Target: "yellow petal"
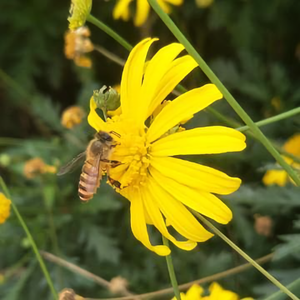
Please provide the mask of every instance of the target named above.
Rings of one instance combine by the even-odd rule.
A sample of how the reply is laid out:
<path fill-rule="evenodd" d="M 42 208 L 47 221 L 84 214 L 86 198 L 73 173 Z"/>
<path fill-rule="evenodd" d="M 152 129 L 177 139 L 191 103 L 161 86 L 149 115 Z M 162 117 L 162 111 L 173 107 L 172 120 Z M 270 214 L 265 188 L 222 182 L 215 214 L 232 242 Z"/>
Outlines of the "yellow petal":
<path fill-rule="evenodd" d="M 184 48 L 184 46 L 178 43 L 173 43 L 160 49 L 153 57 L 148 64 L 145 73 L 142 87 L 141 92 L 141 98 L 140 100 L 142 109 L 141 110 L 141 118 L 146 119 L 149 105 L 155 96 L 157 90 L 156 89 L 163 77 L 168 71 L 172 66 L 173 61 L 179 54 Z"/>
<path fill-rule="evenodd" d="M 151 176 L 149 179 L 149 188 L 155 197 L 155 201 L 159 207 L 160 210 L 164 215 L 169 222 L 174 228 L 179 233 L 186 238 L 193 241 L 198 242 L 203 242 L 207 240 L 213 236 L 213 235 L 204 228 L 195 218 L 182 203 L 174 199 L 170 194 L 160 187 L 155 180 Z"/>
<path fill-rule="evenodd" d="M 135 17 L 134 22 L 135 26 L 139 27 L 139 26 L 143 25 L 146 20 L 147 20 L 150 9 L 150 7 L 147 1 L 148 0 L 137 0 L 136 16 Z"/>
<path fill-rule="evenodd" d="M 300 157 L 300 134 L 296 134 L 289 138 L 288 140 L 284 145 L 284 150 L 296 156 Z"/>
<path fill-rule="evenodd" d="M 227 224 L 232 218 L 232 212 L 222 201 L 212 194 L 207 192 L 202 191 L 194 188 L 190 188 L 164 176 L 153 168 L 149 169 L 151 174 L 158 184 L 168 192 L 173 195 L 173 197 L 185 205 L 198 212 L 222 224 Z"/>
<path fill-rule="evenodd" d="M 98 115 L 96 111 L 97 106 L 93 98 L 94 97 L 91 97 L 90 102 L 90 111 L 88 117 L 88 122 L 90 125 L 90 126 L 94 128 L 97 132 L 101 130 L 106 131 L 106 124 Z"/>
<path fill-rule="evenodd" d="M 133 49 L 130 53 L 123 70 L 121 85 L 121 105 L 123 114 L 130 118 L 135 119 L 139 117 L 139 107 L 141 104 L 140 94 L 143 76 L 144 70 L 145 61 L 149 48 L 153 42 L 158 39 L 153 39 L 147 38 L 142 41 L 137 45 Z"/>
<path fill-rule="evenodd" d="M 218 283 L 215 282 L 211 284 L 209 288 L 210 292 L 210 296 L 209 299 L 212 300 L 220 300 L 218 299 L 227 300 L 239 300 L 239 298 L 237 294 L 228 290 L 224 290 Z"/>
<path fill-rule="evenodd" d="M 194 284 L 186 293 L 187 299 L 194 300 L 200 300 L 202 299 L 201 295 L 202 295 L 204 291 L 202 287 L 196 284 Z"/>
<path fill-rule="evenodd" d="M 128 20 L 129 16 L 129 5 L 132 0 L 119 0 L 115 6 L 113 10 L 113 18 L 116 19 L 123 18 L 121 19 Z"/>
<path fill-rule="evenodd" d="M 157 170 L 163 175 L 167 177 L 171 178 L 175 180 L 179 183 L 193 188 L 199 188 L 204 191 L 225 195 L 232 193 L 240 187 L 241 181 L 239 178 L 230 177 L 224 173 L 209 167 L 176 158 L 168 157 L 151 157 L 151 166 Z"/>
<path fill-rule="evenodd" d="M 170 5 L 163 0 L 157 0 L 157 1 L 159 5 L 165 13 L 169 14 L 171 13 L 171 9 Z"/>
<path fill-rule="evenodd" d="M 262 180 L 265 185 L 268 186 L 276 184 L 282 187 L 286 185 L 288 178 L 286 171 L 282 170 L 268 170 L 264 176 Z"/>
<path fill-rule="evenodd" d="M 185 55 L 185 56 L 175 59 L 172 63 L 168 71 L 163 77 L 159 83 L 156 90 L 156 94 L 149 106 L 148 112 L 148 116 L 150 116 L 159 104 L 166 98 L 168 94 L 170 94 L 180 81 L 184 79 L 197 65 L 196 61 L 189 55 Z"/>
<path fill-rule="evenodd" d="M 158 254 L 158 255 L 165 256 L 170 254 L 170 249 L 163 245 L 153 246 L 150 242 L 145 219 L 144 208 L 140 193 L 141 192 L 134 190 L 129 191 L 129 196 L 131 204 L 130 209 L 131 221 L 131 225 L 132 231 L 136 239 L 143 243 L 144 246 Z"/>
<path fill-rule="evenodd" d="M 147 138 L 150 143 L 157 139 L 169 130 L 180 123 L 183 120 L 187 119 L 187 118 L 205 108 L 217 100 L 221 99 L 223 96 L 215 85 L 211 84 L 207 84 L 200 88 L 194 89 L 181 95 L 171 102 L 160 112 L 151 125 L 147 134 Z"/>
<path fill-rule="evenodd" d="M 143 193 L 142 196 L 146 211 L 147 211 L 149 216 L 151 219 L 153 224 L 161 233 L 164 236 L 177 246 L 177 247 L 188 251 L 194 249 L 197 245 L 197 243 L 192 241 L 178 241 L 169 233 L 164 220 L 160 211 L 157 205 L 153 199 L 153 195 L 149 189 L 145 188 Z"/>
<path fill-rule="evenodd" d="M 197 128 L 175 133 L 159 140 L 154 143 L 151 148 L 151 154 L 154 156 L 167 156 L 182 155 L 205 154 L 212 154 L 230 152 L 241 151 L 246 147 L 245 140 L 245 136 L 241 133 L 234 129 L 221 126 L 212 126 L 208 127 Z"/>

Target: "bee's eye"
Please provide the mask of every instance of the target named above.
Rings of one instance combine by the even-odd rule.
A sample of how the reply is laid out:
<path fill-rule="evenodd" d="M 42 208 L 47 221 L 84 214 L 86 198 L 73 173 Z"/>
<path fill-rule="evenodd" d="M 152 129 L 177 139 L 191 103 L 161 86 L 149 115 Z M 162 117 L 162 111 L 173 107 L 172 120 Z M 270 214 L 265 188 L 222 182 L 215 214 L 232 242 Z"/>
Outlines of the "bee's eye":
<path fill-rule="evenodd" d="M 106 132 L 103 136 L 103 139 L 106 141 L 113 141 L 113 138 L 107 133 Z"/>

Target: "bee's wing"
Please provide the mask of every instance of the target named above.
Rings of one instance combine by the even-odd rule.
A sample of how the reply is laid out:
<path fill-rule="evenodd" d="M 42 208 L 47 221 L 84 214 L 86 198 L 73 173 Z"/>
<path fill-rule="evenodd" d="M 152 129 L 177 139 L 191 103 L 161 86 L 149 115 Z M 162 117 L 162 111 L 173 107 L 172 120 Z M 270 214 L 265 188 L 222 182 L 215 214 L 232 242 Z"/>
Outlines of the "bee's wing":
<path fill-rule="evenodd" d="M 86 151 L 84 151 L 74 158 L 68 163 L 60 168 L 60 169 L 57 174 L 59 176 L 63 175 L 70 172 L 74 171 L 80 162 L 84 159 L 86 155 Z"/>

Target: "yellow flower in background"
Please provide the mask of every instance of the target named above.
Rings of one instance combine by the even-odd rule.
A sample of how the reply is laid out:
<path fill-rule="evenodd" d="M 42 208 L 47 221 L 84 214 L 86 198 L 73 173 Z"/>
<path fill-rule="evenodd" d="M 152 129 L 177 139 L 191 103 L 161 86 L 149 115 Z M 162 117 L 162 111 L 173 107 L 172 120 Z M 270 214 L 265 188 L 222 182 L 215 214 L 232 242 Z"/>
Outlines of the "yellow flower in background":
<path fill-rule="evenodd" d="M 63 111 L 61 119 L 61 124 L 66 128 L 70 129 L 79 124 L 80 124 L 85 116 L 85 112 L 84 111 L 81 107 L 77 106 L 73 106 L 69 107 Z"/>
<path fill-rule="evenodd" d="M 6 221 L 10 214 L 10 212 L 11 200 L 10 200 L 2 193 L 0 193 L 0 224 L 2 224 Z"/>
<path fill-rule="evenodd" d="M 41 158 L 37 157 L 26 161 L 24 165 L 23 172 L 24 176 L 28 179 L 32 179 L 38 176 L 39 175 L 48 173 L 53 174 L 54 174 L 57 172 L 57 168 L 55 166 L 47 165 Z"/>
<path fill-rule="evenodd" d="M 290 178 L 285 170 L 268 170 L 265 174 L 262 180 L 263 182 L 266 186 L 273 185 L 277 185 L 282 187 L 286 185 L 290 179 L 293 182 L 291 178 Z M 287 152 L 295 156 L 300 158 L 300 134 L 296 134 L 293 136 L 284 144 L 283 149 Z M 295 162 L 294 161 L 294 160 L 288 157 L 284 156 L 283 157 L 286 162 L 294 168 L 300 171 L 300 164 Z"/>
<path fill-rule="evenodd" d="M 150 10 L 150 6 L 147 1 L 148 0 L 136 0 L 136 13 L 134 19 L 134 25 L 139 27 L 140 26 L 144 24 L 148 17 Z M 116 19 L 121 19 L 127 22 L 130 18 L 130 10 L 129 6 L 132 1 L 133 0 L 118 0 L 117 3 L 114 8 L 113 13 L 113 18 Z M 157 0 L 158 3 L 161 7 L 167 14 L 171 13 L 171 8 L 170 4 L 177 6 L 183 4 L 183 0 Z"/>
<path fill-rule="evenodd" d="M 231 177 L 212 168 L 177 158 L 172 156 L 184 155 L 213 154 L 240 151 L 246 147 L 244 135 L 234 129 L 221 126 L 213 126 L 184 130 L 180 125 L 182 121 L 202 110 L 217 100 L 223 98 L 220 92 L 213 83 L 191 90 L 180 96 L 168 104 L 152 119 L 153 113 L 183 78 L 195 68 L 197 64 L 190 55 L 186 55 L 176 58 L 185 48 L 180 44 L 174 43 L 162 48 L 154 55 L 145 68 L 145 62 L 150 45 L 158 39 L 147 38 L 139 43 L 131 52 L 123 70 L 120 95 L 122 114 L 109 118 L 104 122 L 96 112 L 96 104 L 92 97 L 90 103 L 89 124 L 97 131 L 103 131 L 110 132 L 118 145 L 114 149 L 110 159 L 122 163 L 110 170 L 110 179 L 116 190 L 130 201 L 131 227 L 134 235 L 144 246 L 158 254 L 164 256 L 170 254 L 170 249 L 163 245 L 153 246 L 149 239 L 147 224 L 155 226 L 163 235 L 178 247 L 185 250 L 191 250 L 195 248 L 198 242 L 204 242 L 213 236 L 196 219 L 188 208 L 192 209 L 222 224 L 228 223 L 232 217 L 230 209 L 212 193 L 227 195 L 237 190 L 241 183 L 240 179 Z M 178 240 L 169 232 L 166 224 L 170 225 L 187 240 Z"/>
<path fill-rule="evenodd" d="M 78 28 L 74 31 L 68 30 L 65 34 L 65 50 L 64 48 L 65 56 L 69 59 L 74 60 L 75 64 L 81 67 L 91 68 L 92 64 L 91 59 L 87 56 L 85 54 L 94 50 L 94 47 L 92 43 L 89 38 L 90 34 L 90 30 L 86 26 Z"/>
<path fill-rule="evenodd" d="M 70 13 L 70 17 L 68 18 L 69 24 L 69 29 L 74 30 L 75 30 L 84 25 L 86 21 L 86 19 L 90 12 L 92 7 L 92 0 L 71 0 Z"/>
<path fill-rule="evenodd" d="M 240 300 L 239 296 L 235 293 L 231 291 L 223 289 L 218 283 L 214 282 L 209 286 L 210 295 L 208 296 L 202 296 L 203 292 L 204 294 L 204 289 L 200 286 L 196 284 L 193 285 L 186 293 L 187 294 L 181 293 L 180 295 L 182 300 Z M 253 300 L 253 298 L 247 298 L 249 297 L 241 299 L 242 300 Z M 176 300 L 175 296 L 172 300 Z"/>
<path fill-rule="evenodd" d="M 196 5 L 201 8 L 206 8 L 210 6 L 215 1 L 213 0 L 196 0 Z"/>

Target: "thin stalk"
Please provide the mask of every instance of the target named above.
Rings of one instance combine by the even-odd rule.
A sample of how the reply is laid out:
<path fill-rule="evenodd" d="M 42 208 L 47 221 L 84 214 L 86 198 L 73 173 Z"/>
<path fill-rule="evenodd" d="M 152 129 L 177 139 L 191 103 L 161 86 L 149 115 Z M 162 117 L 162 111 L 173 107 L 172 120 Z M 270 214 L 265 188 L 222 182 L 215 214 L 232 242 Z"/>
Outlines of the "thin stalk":
<path fill-rule="evenodd" d="M 129 51 L 131 51 L 133 47 L 124 39 L 109 27 L 105 24 L 90 14 L 90 15 L 87 16 L 87 21 L 88 21 L 96 26 L 106 33 L 114 39 L 119 43 L 125 48 Z"/>
<path fill-rule="evenodd" d="M 239 266 L 222 272 L 189 282 L 178 286 L 179 290 L 186 290 L 192 286 L 192 285 L 196 284 L 200 285 L 208 282 L 212 282 L 244 271 L 252 267 L 251 263 L 246 263 Z M 151 292 L 145 293 L 132 296 L 121 297 L 111 298 L 85 298 L 85 300 L 123 300 L 144 299 L 150 299 L 163 296 L 164 295 L 168 295 L 173 292 L 173 288 L 167 288 Z M 274 255 L 273 253 L 267 255 L 256 260 L 257 262 L 261 263 L 265 263 L 271 260 Z"/>
<path fill-rule="evenodd" d="M 106 49 L 98 45 L 94 45 L 94 50 L 95 50 L 100 53 L 104 56 L 117 64 L 121 66 L 123 66 L 125 65 L 125 61 L 113 53 L 112 53 Z"/>
<path fill-rule="evenodd" d="M 224 241 L 232 248 L 238 253 L 254 267 L 273 283 L 276 286 L 284 293 L 294 300 L 299 300 L 299 298 L 290 291 L 268 272 L 263 268 L 248 255 L 241 249 L 228 238 L 210 222 L 200 214 L 194 211 L 193 210 L 193 214 L 202 222 L 209 228 Z"/>
<path fill-rule="evenodd" d="M 54 299 L 58 299 L 58 297 L 57 293 L 55 289 L 49 273 L 45 264 L 39 252 L 35 242 L 26 224 L 18 210 L 16 206 L 12 200 L 8 189 L 2 177 L 0 177 L 0 185 L 6 196 L 8 198 L 11 200 L 11 204 L 13 209 L 15 213 L 31 244 L 31 246 L 34 252 L 46 279 Z"/>
<path fill-rule="evenodd" d="M 300 113 L 300 107 L 294 109 L 292 109 L 288 111 L 266 119 L 260 121 L 255 123 L 258 127 L 259 127 L 276 122 L 290 117 Z M 249 126 L 243 126 L 236 129 L 242 132 L 249 130 Z"/>
<path fill-rule="evenodd" d="M 226 100 L 245 123 L 249 127 L 256 137 L 264 146 L 275 159 L 289 175 L 295 182 L 300 187 L 300 179 L 297 174 L 293 169 L 284 159 L 273 146 L 271 142 L 269 141 L 258 127 L 252 120 L 246 112 L 239 104 L 223 84 L 210 68 L 191 44 L 167 14 L 163 11 L 159 5 L 156 0 L 147 0 L 151 6 L 177 39 L 180 43 L 184 45 L 187 51 L 195 60 L 211 82 L 215 84 L 221 92 Z"/>
<path fill-rule="evenodd" d="M 180 294 L 176 277 L 172 260 L 171 254 L 170 253 L 167 257 L 166 255 L 166 260 L 169 274 L 172 286 L 173 286 L 174 293 L 177 300 L 181 300 L 181 298 Z M 164 245 L 168 247 L 169 247 L 169 241 L 163 236 L 162 235 L 163 243 Z"/>
<path fill-rule="evenodd" d="M 292 282 L 291 284 L 287 285 L 287 288 L 291 291 L 295 293 L 300 294 L 300 278 L 298 278 L 298 279 Z M 271 295 L 264 299 L 265 300 L 285 300 L 286 298 L 286 296 L 280 291 L 277 292 Z"/>

